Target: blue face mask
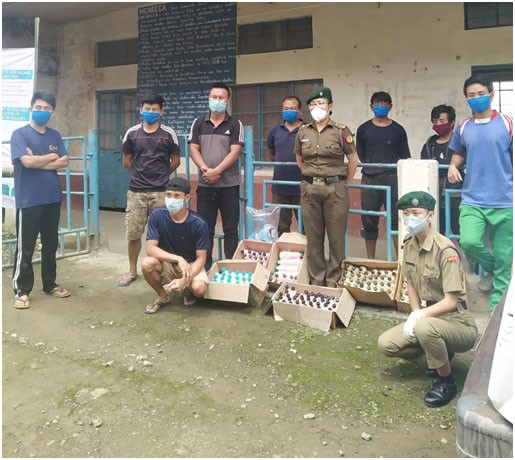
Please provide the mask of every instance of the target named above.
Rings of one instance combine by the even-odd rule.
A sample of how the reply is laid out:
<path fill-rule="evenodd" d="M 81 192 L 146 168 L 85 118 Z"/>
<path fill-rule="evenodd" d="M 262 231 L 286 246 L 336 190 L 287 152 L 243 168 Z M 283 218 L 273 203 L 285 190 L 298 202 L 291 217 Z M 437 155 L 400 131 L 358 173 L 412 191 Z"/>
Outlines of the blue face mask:
<path fill-rule="evenodd" d="M 292 123 L 298 120 L 298 112 L 294 110 L 285 110 L 282 112 L 283 118 L 284 120 L 289 123 Z"/>
<path fill-rule="evenodd" d="M 429 223 L 428 219 L 429 213 L 425 218 L 414 216 L 404 216 L 404 224 L 406 228 L 410 234 L 415 235 L 423 231 L 428 227 Z"/>
<path fill-rule="evenodd" d="M 50 111 L 40 110 L 33 110 L 31 116 L 33 121 L 38 125 L 42 126 L 47 124 L 51 117 L 51 113 Z"/>
<path fill-rule="evenodd" d="M 389 108 L 387 106 L 381 105 L 374 105 L 373 108 L 374 115 L 379 118 L 381 118 L 387 116 L 389 112 Z"/>
<path fill-rule="evenodd" d="M 168 210 L 171 214 L 176 214 L 182 210 L 184 205 L 184 199 L 175 198 L 171 198 L 165 197 L 165 203 Z"/>
<path fill-rule="evenodd" d="M 467 101 L 470 107 L 474 113 L 480 113 L 484 112 L 489 109 L 491 105 L 490 96 L 488 95 L 483 95 L 485 96 L 481 96 L 474 98 L 468 99 Z"/>
<path fill-rule="evenodd" d="M 160 114 L 158 112 L 144 111 L 141 114 L 143 121 L 149 124 L 153 124 L 157 122 L 159 119 Z"/>
<path fill-rule="evenodd" d="M 220 101 L 218 100 L 214 101 L 210 100 L 209 103 L 209 110 L 214 113 L 217 114 L 221 114 L 225 112 L 226 112 L 227 104 L 225 101 Z"/>

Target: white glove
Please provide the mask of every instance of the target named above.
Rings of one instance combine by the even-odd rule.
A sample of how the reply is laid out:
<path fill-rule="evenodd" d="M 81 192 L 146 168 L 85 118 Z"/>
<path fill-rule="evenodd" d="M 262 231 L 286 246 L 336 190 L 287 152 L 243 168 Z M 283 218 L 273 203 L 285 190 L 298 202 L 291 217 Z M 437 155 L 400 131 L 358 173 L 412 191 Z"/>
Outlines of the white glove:
<path fill-rule="evenodd" d="M 403 332 L 404 338 L 409 339 L 414 337 L 415 336 L 414 331 L 414 327 L 416 322 L 421 318 L 425 316 L 425 315 L 421 309 L 419 309 L 411 312 L 403 327 Z"/>

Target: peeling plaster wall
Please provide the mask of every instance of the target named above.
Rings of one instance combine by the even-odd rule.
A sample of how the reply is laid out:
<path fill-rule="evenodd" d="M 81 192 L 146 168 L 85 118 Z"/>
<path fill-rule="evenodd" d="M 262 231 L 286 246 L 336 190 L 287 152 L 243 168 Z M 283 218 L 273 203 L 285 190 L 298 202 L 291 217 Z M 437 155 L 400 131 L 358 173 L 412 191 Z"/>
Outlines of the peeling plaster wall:
<path fill-rule="evenodd" d="M 441 103 L 455 105 L 459 119 L 468 113 L 461 89 L 464 79 L 469 76 L 471 65 L 511 64 L 513 52 L 512 41 L 513 27 L 507 27 L 464 31 L 463 3 L 238 3 L 238 23 L 243 24 L 313 15 L 314 49 L 238 56 L 237 61 L 237 84 L 261 83 L 320 78 L 332 89 L 335 103 L 334 118 L 347 124 L 353 130 L 370 117 L 369 100 L 373 91 L 384 90 L 391 93 L 394 104 L 391 116 L 406 128 L 413 156 L 418 156 L 423 142 L 431 133 L 429 114 L 432 107 Z M 58 76 L 44 75 L 40 67 L 39 80 L 45 89 L 54 90 L 58 99 L 58 122 L 62 135 L 87 135 L 88 129 L 96 128 L 96 91 L 136 88 L 137 65 L 95 69 L 95 42 L 136 37 L 138 33 L 138 7 L 132 7 L 92 19 L 51 27 L 41 25 L 41 49 L 53 50 Z"/>
<path fill-rule="evenodd" d="M 340 3 L 319 5 L 301 3 L 263 4 L 240 3 L 238 7 L 238 24 L 313 15 L 313 49 L 240 56 L 237 60 L 238 84 L 317 78 L 323 78 L 325 84 L 332 89 L 334 104 L 334 118 L 348 124 L 354 132 L 359 125 L 372 117 L 368 102 L 373 92 L 383 90 L 391 93 L 394 105 L 390 116 L 403 125 L 407 131 L 412 155 L 418 157 L 423 143 L 431 133 L 430 111 L 436 104 L 447 103 L 456 107 L 459 119 L 469 114 L 462 91 L 463 82 L 470 74 L 471 66 L 512 63 L 513 47 L 513 27 L 507 27 L 464 31 L 463 3 Z"/>

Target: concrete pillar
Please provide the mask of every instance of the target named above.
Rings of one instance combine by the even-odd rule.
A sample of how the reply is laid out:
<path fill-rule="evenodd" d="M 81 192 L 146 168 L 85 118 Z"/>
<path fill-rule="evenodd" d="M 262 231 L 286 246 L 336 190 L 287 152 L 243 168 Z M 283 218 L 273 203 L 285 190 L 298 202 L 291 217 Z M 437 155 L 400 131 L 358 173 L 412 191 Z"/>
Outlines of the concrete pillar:
<path fill-rule="evenodd" d="M 426 160 L 407 159 L 403 160 L 399 160 L 397 165 L 398 183 L 398 194 L 399 198 L 405 194 L 414 191 L 424 191 L 429 193 L 436 199 L 435 216 L 432 221 L 432 226 L 438 230 L 439 226 L 439 220 L 438 212 L 439 206 L 438 163 L 436 160 Z M 398 259 L 402 261 L 402 243 L 407 234 L 407 232 L 404 226 L 401 212 L 398 213 L 399 225 L 399 238 Z M 394 208 L 396 203 L 393 203 Z"/>

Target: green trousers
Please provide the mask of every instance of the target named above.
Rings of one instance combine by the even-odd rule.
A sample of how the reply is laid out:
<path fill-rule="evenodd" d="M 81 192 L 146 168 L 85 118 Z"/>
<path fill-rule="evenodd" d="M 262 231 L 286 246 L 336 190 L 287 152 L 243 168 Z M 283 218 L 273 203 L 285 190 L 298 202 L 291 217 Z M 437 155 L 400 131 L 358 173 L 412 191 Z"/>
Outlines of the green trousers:
<path fill-rule="evenodd" d="M 486 272 L 492 275 L 493 288 L 490 295 L 489 310 L 493 311 L 500 300 L 510 281 L 512 274 L 513 248 L 513 208 L 490 209 L 471 206 L 461 204 L 460 209 L 460 244 L 466 254 L 480 264 Z M 488 228 L 490 232 L 491 252 L 484 245 L 484 235 Z"/>
<path fill-rule="evenodd" d="M 382 334 L 378 340 L 378 347 L 381 353 L 389 357 L 397 357 L 412 361 L 425 354 L 428 368 L 435 369 L 442 367 L 448 362 L 448 354 L 466 352 L 472 348 L 477 338 L 477 328 L 473 317 L 466 311 L 448 313 L 439 317 L 425 317 L 416 321 L 414 329 L 415 337 L 408 339 L 404 338 L 403 333 L 404 323 L 395 326 Z"/>

